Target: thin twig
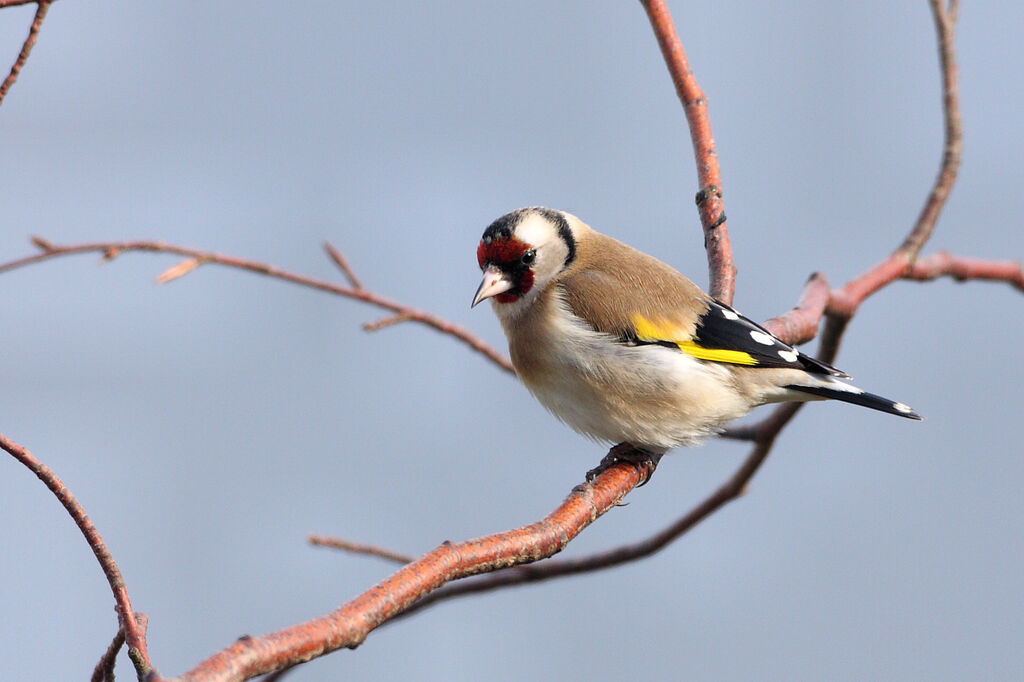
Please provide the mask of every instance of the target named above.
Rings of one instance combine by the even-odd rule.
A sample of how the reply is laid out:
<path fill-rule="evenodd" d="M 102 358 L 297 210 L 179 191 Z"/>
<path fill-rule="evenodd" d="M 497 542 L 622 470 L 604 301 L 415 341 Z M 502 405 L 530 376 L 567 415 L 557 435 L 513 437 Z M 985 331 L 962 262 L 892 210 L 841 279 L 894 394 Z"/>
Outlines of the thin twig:
<path fill-rule="evenodd" d="M 330 243 L 326 241 L 322 245 L 332 260 L 342 271 L 351 286 L 356 289 L 362 289 L 363 285 L 355 274 L 343 253 L 338 250 Z"/>
<path fill-rule="evenodd" d="M 339 538 L 319 535 L 309 535 L 308 542 L 316 546 L 333 548 L 353 553 L 379 557 L 400 564 L 407 564 L 416 560 L 415 556 L 406 555 L 383 548 L 371 545 L 357 543 Z"/>
<path fill-rule="evenodd" d="M 485 357 L 507 372 L 514 373 L 511 363 L 505 356 L 468 329 L 437 316 L 405 305 L 360 287 L 342 285 L 294 273 L 266 263 L 155 241 L 96 242 L 72 245 L 57 245 L 39 237 L 33 237 L 32 242 L 41 249 L 40 253 L 0 264 L 1 273 L 62 256 L 86 253 L 100 253 L 108 261 L 123 253 L 137 251 L 180 255 L 204 264 L 214 264 L 248 271 L 364 302 L 403 316 L 410 321 L 418 322 L 457 339 Z M 184 266 L 180 263 L 170 270 Z"/>
<path fill-rule="evenodd" d="M 364 331 L 371 332 L 377 331 L 386 327 L 408 321 L 411 319 L 408 315 L 402 313 L 390 316 L 375 321 L 364 323 L 362 326 Z"/>
<path fill-rule="evenodd" d="M 24 66 L 36 42 L 44 20 L 53 0 L 39 0 L 29 32 L 19 54 L 11 68 L 8 75 L 0 85 L 0 103 L 1 105 L 7 93 L 16 81 L 20 72 Z M 26 2 L 13 2 L 9 5 L 0 5 L 0 8 L 17 4 L 29 4 Z"/>
<path fill-rule="evenodd" d="M 147 674 L 152 667 L 148 657 L 144 627 L 133 610 L 122 575 L 117 564 L 97 529 L 81 505 L 59 477 L 48 467 L 41 462 L 24 447 L 0 434 L 0 447 L 32 471 L 60 501 L 78 527 L 97 559 L 111 587 L 116 604 L 120 627 L 124 630 L 125 639 L 143 666 L 138 671 L 140 676 Z"/>

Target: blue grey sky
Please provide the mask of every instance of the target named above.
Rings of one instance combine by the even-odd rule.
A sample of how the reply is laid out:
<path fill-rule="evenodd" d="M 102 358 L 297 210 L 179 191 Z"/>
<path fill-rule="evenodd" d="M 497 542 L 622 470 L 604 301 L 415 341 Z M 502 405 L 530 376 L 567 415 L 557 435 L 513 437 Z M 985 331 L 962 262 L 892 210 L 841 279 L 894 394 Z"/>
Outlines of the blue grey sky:
<path fill-rule="evenodd" d="M 488 306 L 468 309 L 479 278 L 473 251 L 485 225 L 510 209 L 537 203 L 571 211 L 601 230 L 659 257 L 706 285 L 706 265 L 693 198 L 697 185 L 684 118 L 641 7 L 637 2 L 401 3 L 327 2 L 64 2 L 54 4 L 34 54 L 0 110 L 0 260 L 27 255 L 30 234 L 63 243 L 148 237 L 265 261 L 312 276 L 341 279 L 319 246 L 326 239 L 344 251 L 367 287 L 469 327 L 500 348 L 505 340 Z M 449 338 L 408 323 L 367 335 L 359 325 L 382 314 L 361 304 L 240 272 L 206 267 L 166 286 L 153 281 L 175 258 L 128 254 L 102 266 L 90 254 L 0 275 L 0 429 L 53 467 L 80 499 L 119 560 L 136 607 L 150 615 L 150 655 L 163 674 L 179 674 L 244 633 L 262 634 L 327 612 L 393 572 L 385 562 L 307 547 L 307 533 L 333 534 L 410 553 L 531 522 L 550 511 L 605 453 L 546 414 L 517 382 Z M 747 495 L 653 558 L 605 572 L 455 601 L 375 632 L 359 650 L 338 652 L 290 674 L 292 680 L 446 679 L 948 680 L 1024 678 L 1024 460 L 1020 438 L 1024 297 L 1005 284 L 896 283 L 863 305 L 835 362 L 865 388 L 911 404 L 928 418 L 920 424 L 845 405 L 812 405 L 787 429 Z M 709 99 L 739 275 L 735 306 L 756 320 L 789 310 L 810 272 L 821 270 L 838 286 L 896 247 L 916 217 L 939 164 L 941 138 L 937 52 L 928 3 L 716 2 L 669 3 L 692 64 Z M 0 678 L 78 680 L 89 673 L 117 628 L 109 588 L 72 522 L 30 471 L 0 458 Z M 1024 138 L 1020 132 L 1023 5 L 964 2 L 957 36 L 966 140 L 961 175 L 928 251 L 1018 260 L 1024 252 Z M 741 443 L 715 442 L 666 456 L 654 480 L 588 530 L 566 552 L 573 556 L 635 540 L 664 526 L 718 486 L 747 454 Z M 2 64 L 14 60 L 32 15 L 31 7 L 0 11 Z"/>

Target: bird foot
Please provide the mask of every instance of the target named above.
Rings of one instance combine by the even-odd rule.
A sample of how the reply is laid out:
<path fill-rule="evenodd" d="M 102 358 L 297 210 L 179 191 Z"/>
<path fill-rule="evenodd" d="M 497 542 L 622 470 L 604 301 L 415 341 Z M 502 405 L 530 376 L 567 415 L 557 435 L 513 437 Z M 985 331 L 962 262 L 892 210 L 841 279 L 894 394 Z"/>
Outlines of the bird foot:
<path fill-rule="evenodd" d="M 654 453 L 628 443 L 621 443 L 612 447 L 596 468 L 589 470 L 586 475 L 587 483 L 591 482 L 606 470 L 619 463 L 626 463 L 632 465 L 644 474 L 644 480 L 638 487 L 645 485 L 650 481 L 664 453 Z"/>

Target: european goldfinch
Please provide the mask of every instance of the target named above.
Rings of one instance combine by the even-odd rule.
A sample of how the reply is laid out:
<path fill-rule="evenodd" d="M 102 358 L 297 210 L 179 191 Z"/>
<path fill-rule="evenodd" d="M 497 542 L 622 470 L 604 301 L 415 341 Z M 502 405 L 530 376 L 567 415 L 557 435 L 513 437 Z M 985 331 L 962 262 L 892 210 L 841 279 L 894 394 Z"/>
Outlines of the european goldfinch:
<path fill-rule="evenodd" d="M 907 405 L 865 392 L 844 381 L 849 376 L 794 349 L 725 304 L 716 301 L 676 270 L 656 259 L 596 231 L 571 214 L 542 207 L 521 208 L 497 219 L 485 230 L 476 255 L 484 276 L 471 305 L 489 299 L 508 339 L 511 360 L 519 378 L 544 407 L 577 431 L 596 440 L 623 443 L 658 455 L 677 445 L 690 445 L 721 430 L 722 425 L 765 403 L 836 399 L 912 419 L 922 419 Z"/>

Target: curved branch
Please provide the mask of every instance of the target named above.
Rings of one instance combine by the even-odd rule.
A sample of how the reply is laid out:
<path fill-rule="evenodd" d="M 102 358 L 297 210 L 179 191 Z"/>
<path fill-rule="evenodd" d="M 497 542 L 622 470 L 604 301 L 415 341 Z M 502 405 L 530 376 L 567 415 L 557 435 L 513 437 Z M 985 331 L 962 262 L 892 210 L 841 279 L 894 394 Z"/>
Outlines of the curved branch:
<path fill-rule="evenodd" d="M 667 7 L 663 0 L 641 0 L 655 34 L 669 72 L 683 106 L 691 136 L 697 169 L 699 190 L 696 199 L 703 229 L 709 268 L 709 294 L 721 301 L 731 305 L 734 292 L 736 273 L 724 211 L 721 176 L 707 109 L 707 99 L 697 83 L 677 34 Z"/>
<path fill-rule="evenodd" d="M 145 623 L 132 608 L 125 583 L 117 564 L 98 531 L 79 502 L 56 474 L 22 446 L 0 434 L 0 447 L 32 471 L 60 501 L 78 527 L 96 557 L 113 593 L 120 626 L 133 659 L 136 663 L 140 677 L 152 669 L 148 656 L 145 632 Z"/>
<path fill-rule="evenodd" d="M 71 245 L 55 245 L 40 237 L 33 237 L 32 242 L 41 249 L 41 253 L 0 264 L 0 274 L 15 269 L 61 256 L 89 253 L 101 253 L 105 260 L 111 260 L 122 253 L 135 251 L 173 254 L 186 257 L 184 261 L 163 272 L 157 279 L 157 283 L 165 283 L 183 276 L 205 264 L 213 264 L 244 270 L 364 302 L 394 312 L 403 319 L 394 321 L 414 321 L 456 338 L 507 372 L 514 373 L 510 361 L 492 346 L 466 328 L 427 312 L 408 306 L 365 289 L 355 277 L 343 256 L 329 244 L 324 246 L 332 259 L 341 269 L 352 285 L 346 286 L 291 272 L 270 264 L 157 241 L 144 241 L 99 242 Z"/>
<path fill-rule="evenodd" d="M 956 59 L 953 42 L 958 3 L 952 2 L 947 10 L 942 0 L 929 0 L 937 32 L 943 90 L 944 138 L 943 157 L 939 172 L 915 225 L 897 251 L 904 253 L 912 263 L 933 232 L 940 213 L 946 202 L 956 178 L 962 155 L 962 125 L 959 102 Z"/>

